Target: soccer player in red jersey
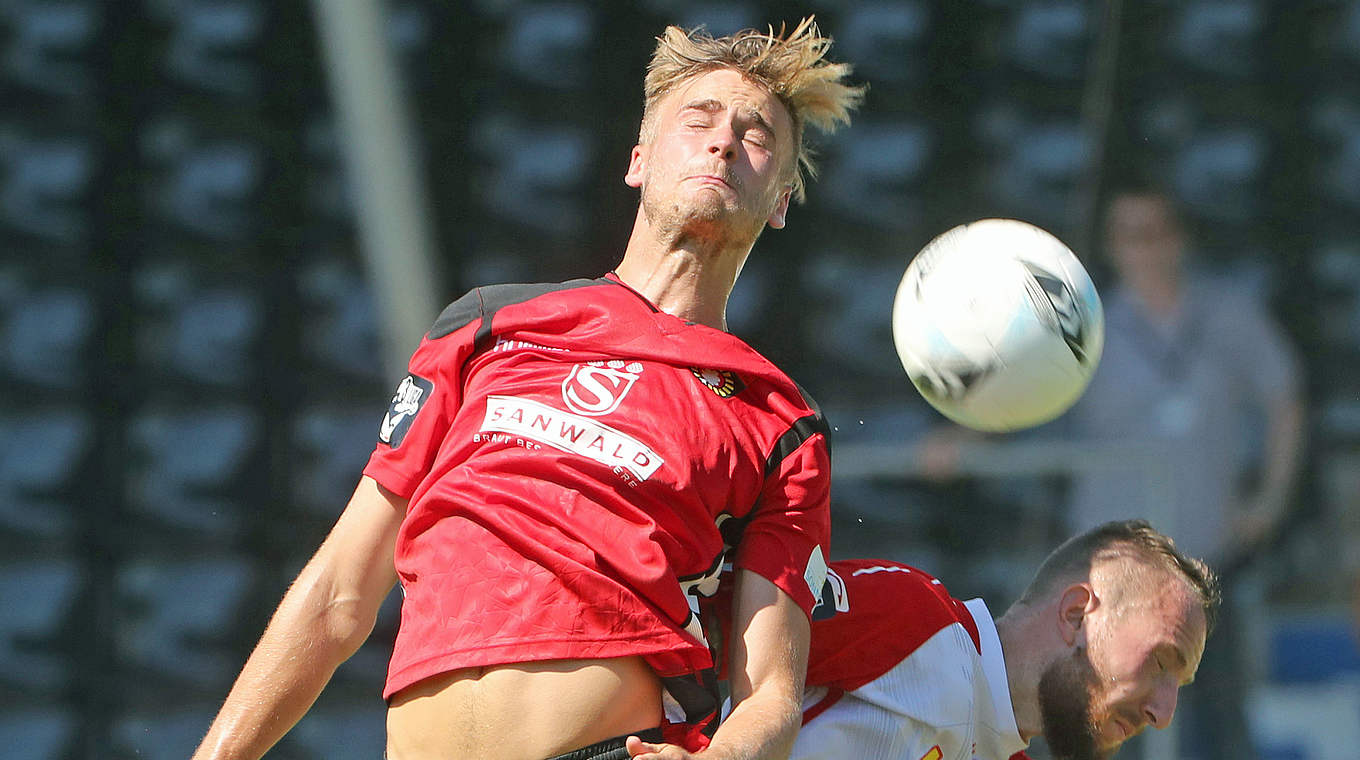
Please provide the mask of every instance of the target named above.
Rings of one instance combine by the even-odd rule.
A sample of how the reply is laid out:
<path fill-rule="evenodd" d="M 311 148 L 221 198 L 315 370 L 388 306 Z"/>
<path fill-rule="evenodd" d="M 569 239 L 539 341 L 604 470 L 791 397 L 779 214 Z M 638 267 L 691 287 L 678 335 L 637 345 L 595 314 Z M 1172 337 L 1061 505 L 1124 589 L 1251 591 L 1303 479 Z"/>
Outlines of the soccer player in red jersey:
<path fill-rule="evenodd" d="M 829 42 L 808 19 L 787 35 L 749 31 L 718 39 L 672 27 L 660 38 L 646 78 L 643 123 L 624 178 L 642 193 L 633 231 L 616 271 L 594 280 L 478 288 L 446 308 L 419 345 L 379 430 L 378 443 L 351 501 L 326 540 L 288 591 L 195 756 L 198 760 L 259 757 L 305 714 L 334 671 L 369 635 L 382 599 L 398 580 L 405 595 L 388 677 L 388 756 L 391 760 L 661 757 L 783 757 L 798 730 L 811 610 L 824 583 L 829 525 L 827 428 L 818 410 L 786 375 L 724 329 L 727 295 L 763 227 L 782 227 L 791 200 L 801 197 L 808 158 L 804 128 L 835 129 L 861 98 L 861 89 L 843 83 L 849 67 L 825 59 Z M 697 618 L 698 598 L 714 592 L 725 561 L 735 566 L 734 636 L 726 643 L 736 707 L 719 727 L 712 653 Z"/>
<path fill-rule="evenodd" d="M 876 559 L 832 562 L 827 586 L 814 613 L 803 726 L 791 755 L 794 760 L 877 757 L 917 760 L 1022 760 L 1030 739 L 1042 734 L 1055 756 L 1076 760 L 1106 757 L 1146 726 L 1166 727 L 1173 718 L 1179 687 L 1193 679 L 1218 602 L 1217 579 L 1200 560 L 1189 558 L 1143 521 L 1109 522 L 1064 543 L 1047 558 L 1020 599 L 995 621 L 982 599 L 955 600 L 938 580 L 910 566 Z"/>

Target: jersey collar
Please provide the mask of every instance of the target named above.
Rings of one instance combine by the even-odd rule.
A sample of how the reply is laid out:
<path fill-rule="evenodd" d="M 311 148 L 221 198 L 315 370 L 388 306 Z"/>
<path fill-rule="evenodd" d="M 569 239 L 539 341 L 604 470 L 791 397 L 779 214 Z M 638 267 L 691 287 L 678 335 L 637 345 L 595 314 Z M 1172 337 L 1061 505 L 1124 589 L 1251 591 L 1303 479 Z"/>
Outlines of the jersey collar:
<path fill-rule="evenodd" d="M 991 714 L 978 723 L 985 725 L 990 731 L 979 731 L 976 737 L 976 754 L 978 758 L 1003 760 L 1026 748 L 1027 744 L 1020 736 L 1014 713 L 1000 640 L 992 617 L 982 599 L 974 599 L 963 603 L 977 626 L 981 648 L 981 656 L 983 672 L 991 699 L 990 710 Z"/>

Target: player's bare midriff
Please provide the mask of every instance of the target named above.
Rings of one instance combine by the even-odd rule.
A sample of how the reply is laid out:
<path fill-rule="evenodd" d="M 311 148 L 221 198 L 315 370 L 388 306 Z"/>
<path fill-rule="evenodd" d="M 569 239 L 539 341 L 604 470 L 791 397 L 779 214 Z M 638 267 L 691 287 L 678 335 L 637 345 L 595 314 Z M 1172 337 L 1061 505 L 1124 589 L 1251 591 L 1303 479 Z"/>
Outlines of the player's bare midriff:
<path fill-rule="evenodd" d="M 564 660 L 462 669 L 432 677 L 400 691 L 391 698 L 387 719 L 389 760 L 447 760 L 451 758 L 480 758 L 484 760 L 539 760 L 622 735 L 658 726 L 662 721 L 661 686 L 658 678 L 639 656 L 599 660 Z"/>

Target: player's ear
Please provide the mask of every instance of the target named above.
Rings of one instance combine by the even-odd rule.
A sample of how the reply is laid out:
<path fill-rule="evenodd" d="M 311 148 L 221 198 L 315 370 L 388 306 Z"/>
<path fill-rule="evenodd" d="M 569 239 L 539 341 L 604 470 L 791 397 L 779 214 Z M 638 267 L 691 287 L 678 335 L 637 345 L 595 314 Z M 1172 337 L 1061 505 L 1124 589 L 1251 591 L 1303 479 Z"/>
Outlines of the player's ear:
<path fill-rule="evenodd" d="M 1092 611 L 1099 602 L 1090 585 L 1085 583 L 1076 583 L 1066 588 L 1059 599 L 1057 623 L 1061 637 L 1066 644 L 1071 645 L 1079 643 L 1085 639 L 1085 626 L 1088 613 Z"/>
<path fill-rule="evenodd" d="M 773 210 L 767 220 L 767 225 L 773 229 L 782 229 L 785 225 L 786 217 L 791 197 L 791 188 L 786 188 L 780 195 Z"/>
<path fill-rule="evenodd" d="M 624 183 L 631 187 L 640 188 L 643 180 L 643 173 L 646 163 L 647 151 L 647 147 L 642 145 L 635 145 L 632 150 L 630 157 L 629 166 L 624 178 Z"/>

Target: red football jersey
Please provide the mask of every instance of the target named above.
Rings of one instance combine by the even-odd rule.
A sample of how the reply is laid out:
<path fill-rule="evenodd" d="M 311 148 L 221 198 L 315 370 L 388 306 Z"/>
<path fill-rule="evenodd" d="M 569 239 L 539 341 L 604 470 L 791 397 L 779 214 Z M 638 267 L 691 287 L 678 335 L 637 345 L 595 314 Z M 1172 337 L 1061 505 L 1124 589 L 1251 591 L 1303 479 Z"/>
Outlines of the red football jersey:
<path fill-rule="evenodd" d="M 826 425 L 815 407 L 782 372 L 733 335 L 667 315 L 613 277 L 556 284 L 495 286 L 476 289 L 448 307 L 419 345 L 385 419 L 365 473 L 411 502 L 397 540 L 395 561 L 405 597 L 385 694 L 451 669 L 526 661 L 644 655 L 685 712 L 680 721 L 699 721 L 713 690 L 710 651 L 696 617 L 697 597 L 714 593 L 726 546 L 735 547 L 727 559 L 768 579 L 810 611 L 823 584 L 829 525 L 829 461 Z"/>
<path fill-rule="evenodd" d="M 956 600 L 937 579 L 908 565 L 880 560 L 833 561 L 826 586 L 814 612 L 803 726 L 791 757 L 795 760 L 850 757 L 891 757 L 909 760 L 1026 760 L 1014 716 L 1000 643 L 991 615 L 981 600 Z"/>

